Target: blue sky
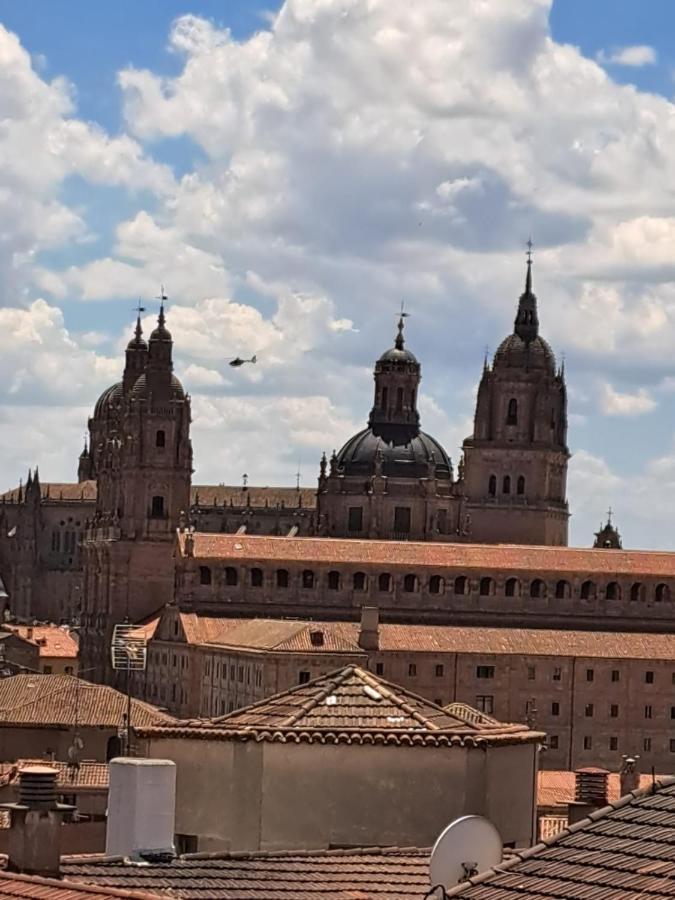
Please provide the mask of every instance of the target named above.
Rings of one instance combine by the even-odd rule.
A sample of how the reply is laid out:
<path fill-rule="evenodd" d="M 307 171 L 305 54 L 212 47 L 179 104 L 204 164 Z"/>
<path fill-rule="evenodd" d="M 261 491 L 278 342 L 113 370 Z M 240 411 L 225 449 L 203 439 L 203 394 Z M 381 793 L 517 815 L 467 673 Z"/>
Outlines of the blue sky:
<path fill-rule="evenodd" d="M 592 0 L 491 0 L 478 17 L 464 0 L 419 0 L 414 9 L 378 0 L 287 0 L 275 32 L 268 31 L 281 3 L 150 0 L 109 3 L 0 0 L 3 51 L 0 61 L 0 110 L 9 109 L 10 130 L 0 136 L 6 179 L 0 185 L 0 310 L 7 348 L 0 343 L 11 387 L 0 414 L 8 486 L 39 456 L 48 478 L 70 479 L 87 412 L 100 389 L 118 376 L 120 350 L 139 294 L 151 310 L 161 281 L 168 283 L 179 370 L 195 395 L 195 446 L 200 480 L 237 480 L 243 459 L 252 481 L 291 483 L 300 458 L 304 483 L 313 483 L 319 453 L 345 439 L 368 415 L 371 361 L 390 340 L 392 312 L 404 298 L 410 307 L 409 340 L 424 363 L 424 424 L 455 456 L 468 430 L 485 345 L 492 351 L 509 330 L 523 275 L 523 243 L 533 233 L 542 330 L 567 366 L 570 390 L 571 497 L 574 542 L 585 544 L 610 502 L 631 546 L 669 546 L 666 533 L 675 492 L 675 377 L 670 360 L 675 323 L 671 236 L 675 239 L 674 144 L 675 8 L 672 3 Z M 263 364 L 232 379 L 225 358 L 258 350 Z"/>

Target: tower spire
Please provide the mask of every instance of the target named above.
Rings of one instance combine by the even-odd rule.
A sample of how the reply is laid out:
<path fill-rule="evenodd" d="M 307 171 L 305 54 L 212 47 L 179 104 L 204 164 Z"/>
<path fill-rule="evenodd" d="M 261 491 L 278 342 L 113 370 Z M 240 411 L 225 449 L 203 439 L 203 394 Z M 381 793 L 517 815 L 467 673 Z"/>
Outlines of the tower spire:
<path fill-rule="evenodd" d="M 532 240 L 528 239 L 526 252 L 527 262 L 525 289 L 519 300 L 518 309 L 514 325 L 514 333 L 527 344 L 533 341 L 538 335 L 538 326 L 537 299 L 532 290 Z"/>
<path fill-rule="evenodd" d="M 404 332 L 404 319 L 410 315 L 404 311 L 404 303 L 402 300 L 398 323 L 398 331 L 395 340 L 395 348 L 398 350 L 403 350 L 405 345 Z"/>

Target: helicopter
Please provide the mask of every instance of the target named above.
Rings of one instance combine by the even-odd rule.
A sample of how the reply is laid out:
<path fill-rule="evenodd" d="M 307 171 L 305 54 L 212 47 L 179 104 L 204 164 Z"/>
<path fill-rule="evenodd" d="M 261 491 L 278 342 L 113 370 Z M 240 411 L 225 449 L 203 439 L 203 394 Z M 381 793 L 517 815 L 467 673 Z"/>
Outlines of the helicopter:
<path fill-rule="evenodd" d="M 253 364 L 257 363 L 257 356 L 254 354 L 250 359 L 244 359 L 238 356 L 230 360 L 228 364 L 232 367 L 238 368 L 247 363 L 251 363 Z"/>

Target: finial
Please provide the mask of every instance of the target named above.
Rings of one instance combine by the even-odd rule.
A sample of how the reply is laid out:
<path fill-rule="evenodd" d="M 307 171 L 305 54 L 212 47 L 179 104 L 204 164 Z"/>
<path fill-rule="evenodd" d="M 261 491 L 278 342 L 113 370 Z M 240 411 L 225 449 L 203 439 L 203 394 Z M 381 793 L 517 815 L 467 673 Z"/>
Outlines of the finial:
<path fill-rule="evenodd" d="M 526 244 L 528 248 L 526 252 L 527 262 L 527 269 L 525 291 L 526 294 L 531 294 L 532 290 L 532 276 L 531 272 L 532 262 L 532 253 L 533 243 L 530 237 Z"/>
<path fill-rule="evenodd" d="M 166 296 L 164 285 L 160 285 L 160 295 L 156 299 L 160 299 L 160 309 L 158 319 L 158 323 L 160 327 L 164 327 L 165 323 L 164 307 L 164 303 L 168 298 L 167 294 Z"/>
<path fill-rule="evenodd" d="M 137 318 L 135 331 L 135 335 L 138 340 L 142 335 L 141 317 L 141 313 L 145 312 L 145 307 L 142 306 L 141 298 L 139 297 L 137 305 L 135 308 L 137 312 Z"/>
<path fill-rule="evenodd" d="M 300 489 L 301 472 L 300 471 L 300 462 L 298 465 L 298 469 L 295 475 L 296 481 L 296 491 L 299 491 Z"/>
<path fill-rule="evenodd" d="M 607 526 L 611 526 L 612 522 L 612 518 L 613 512 L 611 505 L 608 509 L 607 514 Z"/>
<path fill-rule="evenodd" d="M 248 480 L 249 476 L 245 472 L 242 476 L 242 488 L 243 490 L 247 490 Z"/>
<path fill-rule="evenodd" d="M 399 317 L 398 326 L 398 332 L 395 341 L 395 348 L 399 350 L 403 350 L 405 341 L 404 340 L 403 332 L 404 328 L 404 318 L 408 317 L 410 314 L 404 311 L 404 301 L 402 301 Z"/>
<path fill-rule="evenodd" d="M 489 358 L 489 348 L 486 344 L 484 354 L 484 372 L 488 371 L 489 366 L 488 362 Z"/>

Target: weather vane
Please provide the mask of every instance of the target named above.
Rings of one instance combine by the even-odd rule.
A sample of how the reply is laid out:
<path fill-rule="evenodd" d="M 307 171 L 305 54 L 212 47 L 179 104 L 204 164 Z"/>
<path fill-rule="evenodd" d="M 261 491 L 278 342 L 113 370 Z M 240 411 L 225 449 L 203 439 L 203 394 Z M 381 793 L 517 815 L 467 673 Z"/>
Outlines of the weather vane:
<path fill-rule="evenodd" d="M 405 313 L 404 302 L 402 299 L 401 303 L 400 314 L 400 318 L 402 318 L 409 317 L 410 313 L 406 312 Z"/>
<path fill-rule="evenodd" d="M 164 286 L 163 283 L 160 287 L 160 295 L 155 299 L 159 299 L 162 303 L 169 298 L 166 294 Z"/>
<path fill-rule="evenodd" d="M 137 305 L 134 309 L 137 311 L 139 317 L 141 313 L 145 312 L 145 308 L 142 304 L 141 298 L 139 297 Z"/>
<path fill-rule="evenodd" d="M 528 263 L 532 263 L 532 249 L 534 245 L 533 244 L 531 237 L 530 237 L 526 243 L 526 245 L 528 249 L 526 253 Z"/>

